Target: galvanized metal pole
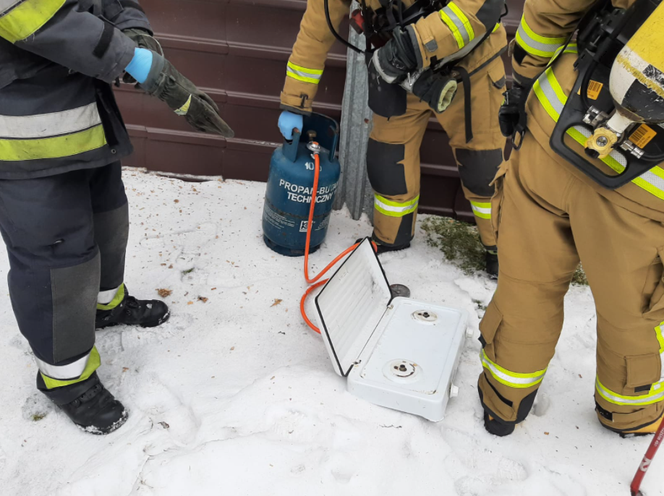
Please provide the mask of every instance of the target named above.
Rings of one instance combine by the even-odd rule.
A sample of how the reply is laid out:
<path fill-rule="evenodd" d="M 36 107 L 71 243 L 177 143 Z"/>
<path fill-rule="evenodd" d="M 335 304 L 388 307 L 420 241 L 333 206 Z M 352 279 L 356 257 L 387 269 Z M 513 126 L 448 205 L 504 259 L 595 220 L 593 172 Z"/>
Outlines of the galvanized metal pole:
<path fill-rule="evenodd" d="M 371 217 L 373 212 L 373 196 L 366 170 L 366 156 L 368 139 L 371 131 L 372 113 L 368 107 L 368 77 L 364 55 L 348 49 L 347 58 L 347 72 L 342 107 L 339 154 L 342 173 L 335 201 L 334 208 L 339 210 L 346 203 L 353 219 L 358 219 L 364 211 Z M 363 35 L 358 35 L 354 30 L 350 29 L 349 41 L 360 48 L 364 48 L 366 43 Z M 357 3 L 353 2 L 351 11 L 357 8 Z"/>

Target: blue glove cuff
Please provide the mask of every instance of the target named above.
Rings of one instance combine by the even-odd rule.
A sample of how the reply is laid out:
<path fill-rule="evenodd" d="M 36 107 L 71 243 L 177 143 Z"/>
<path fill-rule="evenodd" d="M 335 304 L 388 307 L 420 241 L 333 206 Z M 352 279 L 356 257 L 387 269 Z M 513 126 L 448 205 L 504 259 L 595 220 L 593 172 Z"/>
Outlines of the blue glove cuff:
<path fill-rule="evenodd" d="M 147 78 L 153 62 L 153 54 L 150 50 L 142 48 L 135 48 L 133 59 L 125 69 L 125 71 L 129 74 L 139 83 L 144 83 Z"/>

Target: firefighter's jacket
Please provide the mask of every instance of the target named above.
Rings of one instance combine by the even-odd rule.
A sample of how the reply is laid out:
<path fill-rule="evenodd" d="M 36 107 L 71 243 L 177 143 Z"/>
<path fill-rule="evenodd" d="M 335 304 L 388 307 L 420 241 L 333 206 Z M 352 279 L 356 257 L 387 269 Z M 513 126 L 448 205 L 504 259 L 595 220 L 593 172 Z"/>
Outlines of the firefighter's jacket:
<path fill-rule="evenodd" d="M 482 39 L 487 32 L 487 18 L 503 5 L 503 0 L 456 0 L 447 4 L 444 8 L 418 20 L 413 26 L 418 42 L 417 55 L 422 67 L 429 67 L 433 59 L 440 61 L 455 54 L 464 53 Z M 287 66 L 287 75 L 281 97 L 282 107 L 302 113 L 310 112 L 324 68 L 326 57 L 336 39 L 327 25 L 323 0 L 308 0 L 306 10 L 301 23 L 300 30 Z M 506 35 L 503 25 L 493 23 L 489 28 L 492 32 L 485 41 L 475 48 L 457 64 L 470 73 L 500 52 L 506 44 Z M 330 20 L 337 31 L 342 20 L 349 15 L 350 0 L 329 0 Z M 375 11 L 381 8 L 380 0 L 366 0 L 367 6 Z M 413 0 L 403 0 L 406 7 L 413 5 Z"/>
<path fill-rule="evenodd" d="M 115 102 L 110 83 L 121 76 L 134 55 L 135 43 L 120 31 L 129 28 L 140 28 L 151 32 L 151 27 L 139 4 L 134 0 L 0 0 L 0 179 L 20 179 L 46 176 L 78 169 L 100 167 L 116 161 L 132 152 L 128 136 Z"/>
<path fill-rule="evenodd" d="M 513 69 L 515 79 L 525 84 L 534 83 L 526 107 L 528 118 L 527 122 L 528 130 L 533 136 L 558 162 L 609 200 L 637 214 L 664 222 L 664 167 L 657 166 L 626 185 L 614 190 L 609 190 L 601 186 L 556 154 L 549 144 L 555 125 L 577 78 L 574 64 L 578 57 L 578 50 L 573 34 L 579 22 L 587 11 L 595 4 L 597 0 L 526 0 L 523 15 L 513 47 Z M 603 162 L 596 161 L 596 165 L 609 173 L 612 169 L 618 171 L 623 167 L 615 157 L 608 156 Z M 584 154 L 582 145 L 588 136 L 572 131 L 570 135 L 572 146 L 578 142 L 577 153 Z M 618 8 L 629 8 L 636 0 L 613 0 L 612 5 Z M 606 86 L 603 91 L 610 90 Z"/>

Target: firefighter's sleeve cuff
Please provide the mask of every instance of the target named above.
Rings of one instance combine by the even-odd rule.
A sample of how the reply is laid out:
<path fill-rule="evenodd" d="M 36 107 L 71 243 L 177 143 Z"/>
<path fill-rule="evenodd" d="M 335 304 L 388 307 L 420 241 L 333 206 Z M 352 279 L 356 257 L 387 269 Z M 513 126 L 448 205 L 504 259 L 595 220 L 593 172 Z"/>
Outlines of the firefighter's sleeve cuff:
<path fill-rule="evenodd" d="M 546 68 L 550 61 L 550 58 L 535 56 L 525 53 L 516 42 L 516 40 L 512 40 L 509 50 L 512 58 L 513 75 L 516 81 L 518 79 L 523 86 L 528 86 L 520 81 L 524 81 L 526 83 L 530 80 L 535 80 Z"/>
<path fill-rule="evenodd" d="M 299 81 L 286 76 L 285 84 L 280 96 L 281 107 L 293 112 L 303 114 L 311 114 L 313 101 L 315 97 L 317 89 L 317 85 L 310 83 Z"/>

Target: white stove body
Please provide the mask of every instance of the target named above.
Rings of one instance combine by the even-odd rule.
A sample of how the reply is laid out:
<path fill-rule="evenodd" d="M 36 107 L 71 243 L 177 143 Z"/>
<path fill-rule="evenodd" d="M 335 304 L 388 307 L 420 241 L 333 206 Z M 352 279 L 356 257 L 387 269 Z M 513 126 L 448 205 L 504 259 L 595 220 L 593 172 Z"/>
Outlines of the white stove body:
<path fill-rule="evenodd" d="M 316 307 L 322 335 L 335 370 L 338 374 L 348 378 L 347 387 L 352 394 L 378 405 L 421 416 L 429 420 L 438 421 L 442 419 L 451 393 L 455 395 L 455 387 L 452 383 L 457 367 L 466 330 L 467 314 L 463 311 L 400 297 L 392 299 L 388 283 L 369 241 L 365 240 L 343 264 L 316 298 Z"/>

